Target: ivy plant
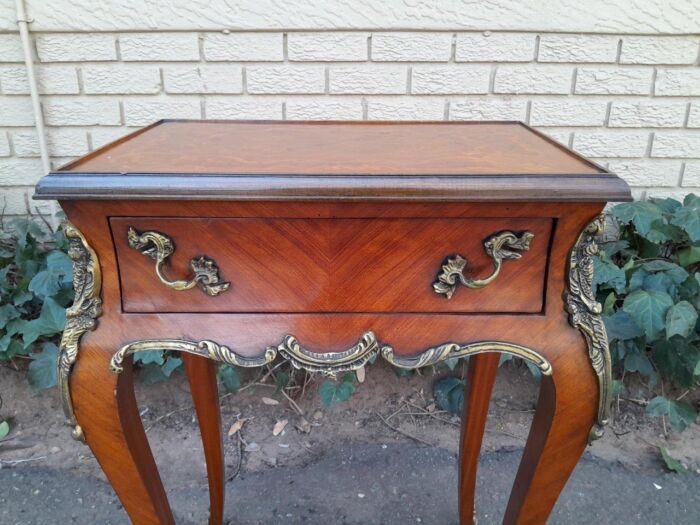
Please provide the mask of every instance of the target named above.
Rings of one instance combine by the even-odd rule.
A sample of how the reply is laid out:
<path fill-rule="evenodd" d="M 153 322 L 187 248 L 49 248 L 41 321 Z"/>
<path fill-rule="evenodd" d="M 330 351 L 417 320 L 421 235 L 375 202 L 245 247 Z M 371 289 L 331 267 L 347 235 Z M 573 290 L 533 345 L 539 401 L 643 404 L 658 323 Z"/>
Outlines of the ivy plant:
<path fill-rule="evenodd" d="M 51 233 L 36 221 L 28 219 L 16 219 L 0 226 L 0 361 L 31 360 L 28 370 L 30 383 L 39 390 L 56 385 L 56 363 L 58 352 L 56 342 L 66 323 L 65 308 L 73 301 L 72 279 L 72 264 L 66 253 L 67 244 L 62 231 Z"/>
<path fill-rule="evenodd" d="M 594 286 L 598 299 L 603 305 L 603 318 L 606 325 L 614 365 L 619 374 L 637 373 L 647 379 L 651 387 L 667 384 L 677 392 L 686 392 L 675 396 L 662 394 L 651 399 L 646 409 L 649 416 L 665 416 L 675 430 L 682 431 L 698 418 L 697 408 L 682 398 L 697 388 L 700 377 L 700 327 L 698 312 L 700 308 L 700 197 L 690 193 L 682 202 L 670 198 L 620 204 L 611 209 L 619 230 L 619 238 L 601 244 L 601 252 L 595 260 Z"/>

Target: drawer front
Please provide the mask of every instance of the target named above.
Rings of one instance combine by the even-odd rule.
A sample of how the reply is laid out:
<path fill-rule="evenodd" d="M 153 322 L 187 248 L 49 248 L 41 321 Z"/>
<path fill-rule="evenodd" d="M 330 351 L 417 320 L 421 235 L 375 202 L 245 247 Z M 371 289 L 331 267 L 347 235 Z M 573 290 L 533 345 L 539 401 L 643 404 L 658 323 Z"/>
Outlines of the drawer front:
<path fill-rule="evenodd" d="M 290 313 L 313 312 L 402 312 L 468 313 L 473 312 L 541 313 L 543 307 L 545 278 L 553 220 L 548 218 L 407 218 L 319 219 L 193 218 L 111 217 L 110 221 L 118 262 L 123 311 L 136 313 L 159 312 L 281 312 Z M 511 240 L 520 238 L 521 246 L 505 244 L 501 265 L 485 250 L 484 241 L 507 231 L 512 232 Z M 159 265 L 160 277 L 156 273 L 156 240 L 149 232 L 166 236 L 173 244 L 158 249 L 171 250 Z M 210 287 L 191 281 L 194 268 L 202 268 L 211 281 Z M 470 286 L 475 281 L 482 288 L 471 288 L 460 282 L 459 271 Z M 458 254 L 467 262 L 460 265 Z M 498 265 L 498 275 L 490 279 Z M 192 266 L 191 260 L 199 261 L 198 266 Z"/>

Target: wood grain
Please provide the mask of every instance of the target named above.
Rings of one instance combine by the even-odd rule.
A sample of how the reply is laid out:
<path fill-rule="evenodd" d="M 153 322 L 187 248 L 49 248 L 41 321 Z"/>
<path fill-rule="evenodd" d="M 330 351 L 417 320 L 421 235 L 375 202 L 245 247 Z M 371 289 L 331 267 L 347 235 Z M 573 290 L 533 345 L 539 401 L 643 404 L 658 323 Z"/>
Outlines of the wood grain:
<path fill-rule="evenodd" d="M 375 175 L 492 175 L 515 174 L 598 174 L 604 170 L 517 122 L 387 122 L 209 121 L 164 121 L 119 141 L 65 167 L 62 171 L 89 172 L 145 173 L 151 172 L 172 173 L 281 174 L 286 173 L 340 175 L 360 174 Z"/>
<path fill-rule="evenodd" d="M 320 219 L 222 219 L 111 217 L 110 222 L 118 259 L 124 312 L 384 312 L 508 312 L 539 313 L 542 309 L 544 282 L 553 218 L 494 218 L 454 219 L 432 218 Z M 156 278 L 153 260 L 127 245 L 127 231 L 130 226 L 142 231 L 155 231 L 168 235 L 177 247 L 167 271 L 174 278 L 184 278 L 190 274 L 189 263 L 193 257 L 204 255 L 216 260 L 222 279 L 232 282 L 231 288 L 220 296 L 210 297 L 197 288 L 182 292 L 167 288 Z M 534 233 L 529 251 L 522 252 L 522 259 L 505 261 L 496 281 L 482 289 L 458 289 L 451 299 L 435 293 L 432 287 L 446 258 L 459 253 L 468 260 L 467 276 L 476 278 L 491 275 L 494 261 L 485 254 L 483 242 L 486 238 L 505 230 Z"/>
<path fill-rule="evenodd" d="M 516 122 L 320 122 L 162 121 L 108 145 L 42 178 L 37 187 L 35 199 L 100 199 L 323 200 L 478 202 L 483 201 L 621 201 L 630 199 L 629 186 L 621 179 L 527 126 Z"/>

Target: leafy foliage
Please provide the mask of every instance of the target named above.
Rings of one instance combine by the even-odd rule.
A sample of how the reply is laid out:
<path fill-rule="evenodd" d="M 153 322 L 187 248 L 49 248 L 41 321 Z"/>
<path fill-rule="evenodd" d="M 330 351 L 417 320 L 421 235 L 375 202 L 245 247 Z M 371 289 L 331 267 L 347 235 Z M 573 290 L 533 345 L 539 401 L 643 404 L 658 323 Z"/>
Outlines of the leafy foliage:
<path fill-rule="evenodd" d="M 31 358 L 29 369 L 29 382 L 37 389 L 49 388 L 56 384 L 56 362 L 59 350 L 53 342 L 66 324 L 65 308 L 72 300 L 72 264 L 65 251 L 67 247 L 65 237 L 61 231 L 51 234 L 43 230 L 36 221 L 24 219 L 11 221 L 7 230 L 3 227 L 0 233 L 0 361 Z"/>
<path fill-rule="evenodd" d="M 647 378 L 651 387 L 661 381 L 670 383 L 673 388 L 696 389 L 700 375 L 700 324 L 697 319 L 700 306 L 700 197 L 690 194 L 682 203 L 671 198 L 621 204 L 611 209 L 620 229 L 619 239 L 601 244 L 602 251 L 595 261 L 594 288 L 601 303 L 614 363 L 618 371 L 635 372 Z M 698 412 L 692 404 L 661 395 L 650 400 L 646 414 L 667 417 L 674 430 L 681 431 L 697 419 Z"/>
<path fill-rule="evenodd" d="M 682 462 L 677 459 L 673 458 L 669 453 L 665 447 L 660 447 L 659 451 L 664 464 L 669 471 L 678 473 L 679 474 L 685 474 L 690 473 L 688 469 Z"/>
<path fill-rule="evenodd" d="M 354 373 L 347 373 L 338 381 L 324 381 L 319 388 L 319 393 L 322 402 L 325 407 L 328 408 L 337 403 L 347 401 L 354 392 L 355 391 L 355 387 L 354 383 L 355 377 Z"/>
<path fill-rule="evenodd" d="M 4 439 L 9 433 L 10 431 L 10 427 L 8 422 L 7 421 L 3 421 L 1 422 L 0 423 L 0 440 Z"/>
<path fill-rule="evenodd" d="M 433 387 L 433 393 L 436 405 L 442 410 L 455 414 L 461 414 L 464 402 L 464 392 L 465 382 L 463 379 L 455 377 L 447 377 L 436 382 Z"/>
<path fill-rule="evenodd" d="M 238 372 L 235 366 L 231 365 L 223 365 L 218 368 L 217 373 L 218 378 L 225 391 L 228 393 L 236 392 L 241 386 L 241 380 Z"/>

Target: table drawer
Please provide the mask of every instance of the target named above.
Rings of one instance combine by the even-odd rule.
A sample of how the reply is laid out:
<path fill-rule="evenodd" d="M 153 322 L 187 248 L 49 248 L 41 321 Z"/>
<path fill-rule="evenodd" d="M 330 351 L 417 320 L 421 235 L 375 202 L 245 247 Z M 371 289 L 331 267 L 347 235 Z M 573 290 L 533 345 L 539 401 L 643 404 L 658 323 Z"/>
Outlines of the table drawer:
<path fill-rule="evenodd" d="M 468 313 L 477 312 L 540 313 L 543 308 L 546 269 L 553 220 L 548 218 L 403 218 L 313 219 L 112 217 L 110 221 L 117 257 L 124 312 L 288 312 L 402 312 Z M 471 288 L 460 283 L 460 270 L 466 283 L 490 277 L 498 266 L 498 275 L 481 288 Z M 196 271 L 222 282 L 208 287 L 190 280 Z M 487 253 L 484 244 L 490 238 L 496 242 L 495 253 Z M 156 273 L 158 250 L 161 263 Z"/>

